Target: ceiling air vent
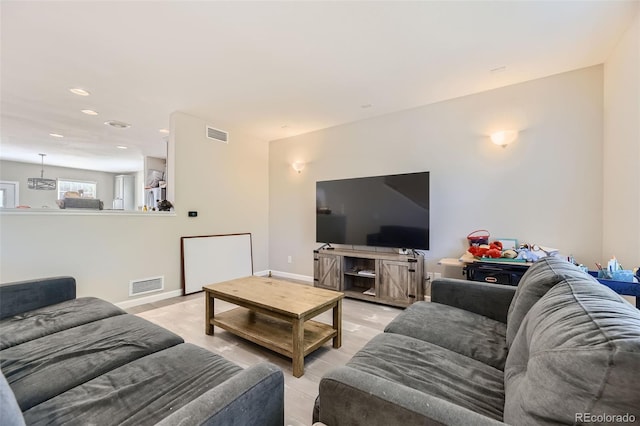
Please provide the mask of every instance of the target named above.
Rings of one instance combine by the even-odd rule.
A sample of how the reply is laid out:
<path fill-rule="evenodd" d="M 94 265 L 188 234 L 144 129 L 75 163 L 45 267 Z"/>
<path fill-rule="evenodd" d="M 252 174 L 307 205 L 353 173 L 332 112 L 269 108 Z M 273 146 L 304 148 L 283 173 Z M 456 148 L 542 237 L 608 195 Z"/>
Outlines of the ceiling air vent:
<path fill-rule="evenodd" d="M 163 290 L 164 286 L 164 280 L 162 276 L 156 277 L 130 281 L 130 287 L 129 296 L 133 296 L 157 291 Z"/>
<path fill-rule="evenodd" d="M 209 126 L 206 126 L 206 134 L 207 138 L 218 141 L 229 144 L 228 143 L 228 132 L 223 131 Z"/>

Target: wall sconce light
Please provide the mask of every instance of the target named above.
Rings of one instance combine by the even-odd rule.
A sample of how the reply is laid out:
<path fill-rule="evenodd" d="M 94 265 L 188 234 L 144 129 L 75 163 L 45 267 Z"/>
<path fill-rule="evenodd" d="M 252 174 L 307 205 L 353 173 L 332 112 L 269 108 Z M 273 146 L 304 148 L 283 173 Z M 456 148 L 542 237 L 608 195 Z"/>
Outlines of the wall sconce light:
<path fill-rule="evenodd" d="M 305 167 L 305 163 L 298 161 L 297 161 L 292 164 L 292 167 L 296 172 L 300 173 Z"/>
<path fill-rule="evenodd" d="M 513 142 L 517 139 L 518 135 L 518 131 L 514 130 L 503 130 L 494 133 L 490 135 L 491 141 L 495 144 L 504 147 Z"/>

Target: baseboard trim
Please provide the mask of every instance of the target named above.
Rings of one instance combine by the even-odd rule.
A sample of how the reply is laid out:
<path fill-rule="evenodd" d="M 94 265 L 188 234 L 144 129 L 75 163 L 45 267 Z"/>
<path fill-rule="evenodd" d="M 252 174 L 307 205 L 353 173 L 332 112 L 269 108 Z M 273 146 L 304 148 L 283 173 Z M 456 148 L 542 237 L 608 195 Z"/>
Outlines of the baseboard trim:
<path fill-rule="evenodd" d="M 254 272 L 254 276 L 268 276 L 270 272 L 274 276 L 302 281 L 306 282 L 313 283 L 313 277 L 299 274 L 295 274 L 281 271 L 269 270 Z"/>
<path fill-rule="evenodd" d="M 295 274 L 281 271 L 277 271 L 273 270 L 271 272 L 273 276 L 275 276 L 292 279 L 310 283 L 313 283 L 313 277 L 299 274 Z"/>
<path fill-rule="evenodd" d="M 175 290 L 173 291 L 165 292 L 158 294 L 150 296 L 142 297 L 134 299 L 121 302 L 115 303 L 114 304 L 122 309 L 126 309 L 141 305 L 175 297 L 182 295 L 182 290 Z"/>

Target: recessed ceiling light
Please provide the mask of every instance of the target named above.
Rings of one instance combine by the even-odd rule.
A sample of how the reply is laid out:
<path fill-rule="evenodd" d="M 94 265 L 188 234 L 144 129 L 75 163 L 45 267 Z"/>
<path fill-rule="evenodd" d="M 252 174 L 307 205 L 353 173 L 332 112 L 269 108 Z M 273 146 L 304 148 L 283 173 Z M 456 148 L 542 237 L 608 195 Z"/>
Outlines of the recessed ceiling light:
<path fill-rule="evenodd" d="M 125 150 L 129 148 L 127 146 L 119 145 L 117 146 L 115 146 L 119 149 Z"/>
<path fill-rule="evenodd" d="M 370 104 L 365 104 L 361 105 L 361 108 L 365 109 L 368 108 L 370 108 L 374 105 Z"/>
<path fill-rule="evenodd" d="M 71 92 L 77 95 L 82 96 L 89 96 L 90 94 L 89 92 L 81 88 L 71 88 L 70 91 Z"/>
<path fill-rule="evenodd" d="M 56 138 L 63 138 L 64 136 L 60 134 L 54 133 L 50 133 L 49 135 Z"/>
<path fill-rule="evenodd" d="M 83 112 L 85 114 L 93 116 L 97 116 L 99 114 L 96 111 L 88 109 L 85 109 L 80 111 Z"/>
<path fill-rule="evenodd" d="M 108 120 L 110 121 L 105 121 L 104 124 L 107 125 L 118 128 L 122 128 L 123 129 L 131 127 L 131 124 L 115 120 Z"/>
<path fill-rule="evenodd" d="M 506 71 L 506 66 L 501 66 L 490 70 L 491 73 L 501 73 Z"/>
<path fill-rule="evenodd" d="M 159 132 L 164 134 L 168 134 L 171 132 L 167 129 L 160 129 Z"/>

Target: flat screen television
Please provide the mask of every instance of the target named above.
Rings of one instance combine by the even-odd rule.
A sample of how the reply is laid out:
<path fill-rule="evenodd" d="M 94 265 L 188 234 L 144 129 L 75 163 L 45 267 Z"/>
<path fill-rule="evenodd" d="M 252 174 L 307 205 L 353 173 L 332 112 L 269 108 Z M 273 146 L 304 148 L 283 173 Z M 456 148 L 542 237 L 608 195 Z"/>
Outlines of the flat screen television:
<path fill-rule="evenodd" d="M 317 181 L 316 186 L 316 241 L 322 243 L 429 250 L 429 172 L 411 173 L 325 181 Z"/>

